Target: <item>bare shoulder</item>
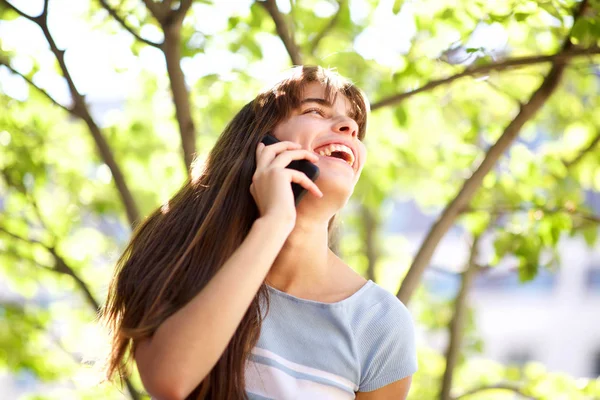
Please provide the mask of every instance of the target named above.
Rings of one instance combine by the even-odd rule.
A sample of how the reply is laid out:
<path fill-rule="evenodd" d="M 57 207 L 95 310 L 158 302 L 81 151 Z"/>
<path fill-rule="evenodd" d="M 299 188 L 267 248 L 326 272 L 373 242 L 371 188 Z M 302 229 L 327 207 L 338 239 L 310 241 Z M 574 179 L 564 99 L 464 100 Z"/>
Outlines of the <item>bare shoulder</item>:
<path fill-rule="evenodd" d="M 339 257 L 332 253 L 332 256 L 334 263 L 333 273 L 335 277 L 335 283 L 336 291 L 339 291 L 340 295 L 343 296 L 348 297 L 360 290 L 367 282 L 365 278 L 355 271 Z"/>

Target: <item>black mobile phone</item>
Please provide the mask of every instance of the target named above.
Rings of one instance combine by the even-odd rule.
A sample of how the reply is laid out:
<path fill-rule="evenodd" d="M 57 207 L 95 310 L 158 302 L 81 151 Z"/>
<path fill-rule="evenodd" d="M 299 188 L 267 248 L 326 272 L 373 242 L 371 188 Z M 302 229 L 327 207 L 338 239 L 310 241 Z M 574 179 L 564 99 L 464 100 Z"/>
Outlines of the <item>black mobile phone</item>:
<path fill-rule="evenodd" d="M 294 160 L 286 167 L 300 171 L 304 173 L 314 182 L 318 177 L 320 172 L 318 167 L 313 163 L 307 160 L 301 159 L 303 160 Z M 305 194 L 306 194 L 307 190 L 300 185 L 296 183 L 292 182 L 292 188 L 295 200 L 296 207 Z M 261 140 L 266 146 L 279 142 L 279 140 L 273 136 L 268 134 Z"/>

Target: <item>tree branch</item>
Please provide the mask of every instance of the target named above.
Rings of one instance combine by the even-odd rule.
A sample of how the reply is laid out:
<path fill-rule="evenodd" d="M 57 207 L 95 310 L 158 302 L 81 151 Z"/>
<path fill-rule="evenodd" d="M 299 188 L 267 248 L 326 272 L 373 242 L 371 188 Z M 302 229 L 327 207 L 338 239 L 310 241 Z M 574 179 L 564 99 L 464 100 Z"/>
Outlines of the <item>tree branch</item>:
<path fill-rule="evenodd" d="M 145 5 L 153 16 L 160 22 L 164 17 L 165 13 L 163 8 L 161 8 L 161 4 L 156 3 L 152 0 L 143 0 L 143 1 Z"/>
<path fill-rule="evenodd" d="M 153 47 L 160 48 L 161 44 L 153 42 L 140 36 L 124 19 L 120 17 L 116 10 L 110 6 L 106 0 L 98 0 L 102 6 L 119 24 L 139 41 Z"/>
<path fill-rule="evenodd" d="M 12 232 L 3 227 L 0 227 L 0 231 L 16 240 L 26 243 L 39 245 L 49 252 L 55 261 L 55 265 L 52 267 L 42 265 L 32 260 L 35 264 L 47 270 L 70 276 L 76 281 L 77 285 L 84 293 L 87 301 L 91 305 L 95 312 L 99 312 L 100 305 L 93 295 L 89 287 L 66 262 L 64 258 L 59 255 L 54 247 L 37 240 L 23 237 Z"/>
<path fill-rule="evenodd" d="M 53 344 L 73 361 L 75 364 L 80 365 L 82 361 L 82 359 L 76 355 L 70 352 L 61 342 L 59 337 L 58 337 L 52 332 L 41 324 L 34 322 L 32 322 L 33 327 L 39 331 L 44 333 L 48 337 L 49 341 Z M 25 310 L 22 311 L 25 313 Z"/>
<path fill-rule="evenodd" d="M 173 100 L 175 108 L 175 115 L 179 126 L 184 163 L 187 171 L 190 173 L 192 164 L 196 154 L 196 133 L 194 121 L 192 117 L 190 96 L 188 88 L 185 81 L 185 76 L 181 67 L 181 40 L 180 33 L 182 24 L 186 14 L 192 4 L 191 0 L 182 1 L 179 9 L 173 12 L 172 17 L 165 20 L 160 21 L 164 32 L 164 44 L 161 49 L 165 58 L 168 76 Z"/>
<path fill-rule="evenodd" d="M 44 4 L 44 11 L 37 17 L 32 17 L 26 16 L 40 27 L 49 45 L 59 64 L 63 75 L 67 82 L 73 103 L 73 105 L 70 109 L 71 114 L 79 118 L 85 122 L 95 142 L 101 157 L 110 170 L 114 179 L 119 194 L 123 203 L 129 222 L 132 227 L 136 225 L 140 219 L 139 211 L 132 194 L 126 182 L 123 174 L 115 159 L 113 154 L 99 127 L 93 119 L 86 104 L 84 96 L 80 94 L 75 85 L 64 58 L 65 51 L 58 48 L 49 30 L 47 23 L 48 0 Z M 6 0 L 0 0 L 4 4 L 23 15 L 26 15 L 19 11 Z"/>
<path fill-rule="evenodd" d="M 483 391 L 492 390 L 504 390 L 511 391 L 518 394 L 522 397 L 526 399 L 533 400 L 538 400 L 538 398 L 530 396 L 524 393 L 523 389 L 519 386 L 511 384 L 505 383 L 498 383 L 500 384 L 482 386 L 472 389 L 461 394 L 453 398 L 453 400 L 458 400 L 472 395 Z"/>
<path fill-rule="evenodd" d="M 193 0 L 181 0 L 179 7 L 175 10 L 171 10 L 171 1 L 165 1 L 161 3 L 157 3 L 152 0 L 142 0 L 150 12 L 157 20 L 163 30 L 164 40 L 159 47 L 165 58 L 173 102 L 180 133 L 184 164 L 187 172 L 191 174 L 191 166 L 196 155 L 196 132 L 194 122 L 192 118 L 190 97 L 181 65 L 181 28 L 186 15 L 192 5 Z"/>
<path fill-rule="evenodd" d="M 327 25 L 316 35 L 311 44 L 310 50 L 310 54 L 314 56 L 315 53 L 322 39 L 334 28 L 337 23 L 342 11 L 342 7 L 345 7 L 347 0 L 338 0 L 338 9 L 331 19 L 329 21 Z"/>
<path fill-rule="evenodd" d="M 39 268 L 55 273 L 68 275 L 74 279 L 79 289 L 83 291 L 88 304 L 92 307 L 96 314 L 100 309 L 100 305 L 93 295 L 89 287 L 79 276 L 56 251 L 54 247 L 49 246 L 42 242 L 31 238 L 26 238 L 11 232 L 0 226 L 0 232 L 2 232 L 16 240 L 30 244 L 36 244 L 41 246 L 51 254 L 56 264 L 52 267 L 40 264 L 31 258 L 27 258 L 31 263 Z M 140 400 L 140 396 L 138 392 L 131 382 L 130 378 L 125 378 L 125 383 L 132 400 Z M 22 259 L 24 257 L 18 257 Z"/>
<path fill-rule="evenodd" d="M 431 90 L 435 88 L 465 77 L 482 75 L 492 71 L 499 71 L 536 64 L 549 62 L 556 63 L 560 63 L 565 62 L 572 58 L 600 54 L 600 48 L 594 47 L 585 49 L 576 49 L 560 52 L 552 55 L 540 56 L 533 56 L 513 58 L 498 62 L 471 68 L 467 68 L 465 71 L 449 77 L 437 80 L 431 81 L 419 88 L 404 93 L 393 95 L 375 102 L 371 106 L 372 111 L 388 106 L 395 105 L 414 95 Z"/>
<path fill-rule="evenodd" d="M 454 303 L 454 313 L 449 326 L 449 340 L 445 354 L 446 364 L 440 394 L 440 400 L 451 400 L 450 392 L 452 387 L 452 381 L 455 367 L 457 365 L 461 349 L 467 310 L 467 306 L 468 294 L 478 271 L 476 261 L 478 254 L 478 250 L 480 236 L 475 236 L 472 243 L 469 257 L 465 270 L 462 274 L 461 286 Z"/>
<path fill-rule="evenodd" d="M 378 226 L 376 218 L 373 212 L 366 206 L 362 204 L 361 209 L 361 218 L 363 223 L 364 231 L 363 241 L 365 245 L 365 252 L 367 259 L 367 278 L 375 282 L 375 267 L 379 256 L 379 252 L 377 247 L 378 241 L 376 238 L 377 233 L 376 233 Z"/>
<path fill-rule="evenodd" d="M 157 2 L 153 0 L 143 0 L 143 2 L 150 12 L 163 28 L 173 23 L 181 22 L 192 4 L 192 0 L 181 0 L 178 9 L 174 10 L 171 8 L 172 4 L 171 0 L 167 1 Z"/>
<path fill-rule="evenodd" d="M 0 58 L 0 65 L 3 65 L 10 70 L 13 74 L 18 75 L 26 81 L 30 85 L 33 87 L 47 98 L 53 103 L 57 106 L 70 113 L 73 113 L 73 110 L 70 108 L 61 104 L 55 99 L 46 91 L 40 87 L 35 84 L 30 78 L 18 71 L 11 66 L 8 61 L 1 57 Z"/>
<path fill-rule="evenodd" d="M 499 93 L 507 97 L 521 106 L 524 104 L 515 96 L 510 93 L 497 85 L 489 79 L 486 79 L 485 82 L 486 84 Z"/>
<path fill-rule="evenodd" d="M 482 162 L 469 179 L 466 180 L 457 195 L 445 208 L 437 220 L 430 229 L 424 241 L 418 251 L 403 281 L 397 294 L 398 298 L 405 304 L 409 302 L 421 279 L 440 241 L 451 227 L 460 213 L 469 203 L 481 185 L 484 178 L 516 138 L 524 124 L 534 117 L 558 86 L 566 66 L 565 59 L 554 60 L 553 66 L 541 85 L 533 94 L 527 103 L 521 106 L 519 113 L 508 125 L 496 143 L 488 149 Z M 588 0 L 582 0 L 574 14 L 574 25 L 587 7 Z M 560 53 L 569 52 L 572 47 L 569 34 L 562 47 Z"/>
<path fill-rule="evenodd" d="M 563 213 L 578 217 L 597 224 L 600 224 L 600 216 L 584 212 L 569 208 L 551 208 L 529 207 L 524 206 L 516 207 L 495 207 L 491 209 L 467 207 L 460 213 L 481 212 L 485 212 L 494 215 L 498 215 L 517 212 L 534 212 L 539 211 L 545 214 L 552 214 Z"/>
<path fill-rule="evenodd" d="M 278 35 L 282 41 L 291 59 L 293 65 L 302 65 L 302 58 L 298 47 L 292 35 L 284 16 L 279 10 L 276 3 L 276 0 L 265 0 L 257 2 L 264 7 L 270 15 L 273 20 Z"/>
<path fill-rule="evenodd" d="M 51 253 L 56 262 L 54 269 L 58 272 L 69 276 L 73 278 L 78 286 L 83 292 L 87 301 L 94 309 L 96 313 L 100 311 L 100 305 L 93 295 L 89 287 L 75 271 L 66 262 L 64 258 L 57 253 L 55 248 L 48 248 L 47 250 Z"/>
<path fill-rule="evenodd" d="M 168 8 L 166 9 L 171 9 L 172 1 L 173 0 L 163 0 L 162 3 L 163 3 L 163 7 Z"/>
<path fill-rule="evenodd" d="M 16 240 L 26 243 L 33 244 L 37 244 L 47 248 L 46 244 L 38 240 L 34 239 L 25 238 L 12 232 L 11 232 L 4 228 L 0 226 L 0 232 L 2 232 Z"/>
<path fill-rule="evenodd" d="M 14 11 L 22 17 L 23 17 L 33 22 L 35 22 L 36 17 L 31 16 L 25 13 L 21 10 L 15 7 L 10 3 L 7 1 L 3 1 L 3 5 L 4 3 L 6 6 Z"/>
<path fill-rule="evenodd" d="M 181 15 L 182 20 L 187 13 L 191 7 L 193 1 L 191 0 L 182 0 L 179 8 L 176 12 L 180 15 Z"/>
<path fill-rule="evenodd" d="M 564 164 L 567 168 L 570 168 L 574 166 L 580 162 L 586 154 L 593 150 L 597 145 L 600 141 L 600 130 L 599 130 L 588 146 L 581 150 L 577 156 L 571 160 L 569 161 L 565 161 Z"/>

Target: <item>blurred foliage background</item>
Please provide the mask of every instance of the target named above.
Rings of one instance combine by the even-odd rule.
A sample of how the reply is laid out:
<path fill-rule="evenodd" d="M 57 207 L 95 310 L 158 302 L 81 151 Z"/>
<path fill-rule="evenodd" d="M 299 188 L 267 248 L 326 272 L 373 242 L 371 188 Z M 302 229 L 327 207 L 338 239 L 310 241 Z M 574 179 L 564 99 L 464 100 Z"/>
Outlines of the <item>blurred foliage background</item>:
<path fill-rule="evenodd" d="M 98 362 L 105 350 L 105 338 L 95 322 L 115 261 L 135 224 L 170 197 L 185 180 L 195 153 L 203 159 L 230 118 L 279 72 L 295 64 L 315 64 L 335 68 L 365 90 L 373 107 L 366 141 L 370 159 L 344 217 L 337 251 L 358 271 L 396 293 L 415 312 L 417 324 L 427 330 L 446 330 L 449 340 L 444 353 L 422 344 L 419 349 L 420 368 L 413 381 L 410 399 L 513 399 L 600 399 L 600 381 L 551 373 L 537 363 L 518 368 L 475 358 L 482 348 L 471 340 L 477 331 L 466 300 L 474 276 L 510 257 L 524 282 L 533 279 L 541 269 L 560 266 L 557 244 L 562 237 L 582 236 L 591 247 L 596 246 L 599 218 L 586 203 L 584 193 L 600 191 L 600 0 L 433 0 L 411 1 L 340 0 L 222 1 L 84 0 L 0 1 L 0 368 L 25 385 L 28 399 L 146 399 L 136 374 L 121 388 L 98 381 Z M 449 230 L 460 227 L 472 250 L 460 272 L 462 288 L 443 307 L 432 302 L 421 281 L 437 246 Z M 386 201 L 408 198 L 436 219 L 419 234 L 417 250 L 408 252 L 404 235 L 386 233 L 383 227 L 389 214 Z M 484 239 L 493 241 L 493 250 L 482 259 L 478 244 Z"/>

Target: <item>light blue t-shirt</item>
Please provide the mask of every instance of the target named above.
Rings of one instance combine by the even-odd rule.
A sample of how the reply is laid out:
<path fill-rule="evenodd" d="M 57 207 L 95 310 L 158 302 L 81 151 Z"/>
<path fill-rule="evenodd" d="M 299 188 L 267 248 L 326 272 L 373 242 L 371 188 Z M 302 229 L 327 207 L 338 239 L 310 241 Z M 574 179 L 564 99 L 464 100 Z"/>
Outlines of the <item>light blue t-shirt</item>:
<path fill-rule="evenodd" d="M 396 297 L 373 282 L 369 281 L 351 297 L 335 303 L 324 303 L 297 298 L 269 286 L 270 304 L 269 311 L 263 322 L 259 340 L 246 365 L 246 391 L 251 400 L 275 399 L 279 400 L 302 399 L 319 400 L 354 399 L 357 391 L 372 391 L 413 374 L 417 371 L 417 364 L 413 322 L 408 310 Z"/>

